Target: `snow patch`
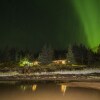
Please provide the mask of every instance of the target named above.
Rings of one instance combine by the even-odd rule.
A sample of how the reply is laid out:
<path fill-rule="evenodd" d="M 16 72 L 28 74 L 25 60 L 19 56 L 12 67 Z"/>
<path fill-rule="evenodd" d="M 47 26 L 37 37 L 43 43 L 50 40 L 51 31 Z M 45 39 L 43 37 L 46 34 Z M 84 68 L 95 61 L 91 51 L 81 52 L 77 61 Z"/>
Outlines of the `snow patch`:
<path fill-rule="evenodd" d="M 77 70 L 73 71 L 62 71 L 50 72 L 45 72 L 37 73 L 39 72 L 33 74 L 36 75 L 48 75 L 59 74 L 63 74 L 61 75 L 66 74 L 78 74 L 76 75 L 81 74 L 85 74 L 83 75 L 87 74 L 98 73 L 100 73 L 100 70 L 98 69 L 96 69 L 92 70 L 94 69 L 90 69 L 88 70 L 79 70 L 75 71 Z"/>

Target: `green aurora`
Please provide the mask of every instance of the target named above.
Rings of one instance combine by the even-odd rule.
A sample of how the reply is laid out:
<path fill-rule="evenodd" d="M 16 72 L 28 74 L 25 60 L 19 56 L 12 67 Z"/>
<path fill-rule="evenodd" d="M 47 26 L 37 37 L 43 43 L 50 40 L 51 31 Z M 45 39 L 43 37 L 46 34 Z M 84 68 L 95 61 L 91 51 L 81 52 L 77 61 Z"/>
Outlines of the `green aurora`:
<path fill-rule="evenodd" d="M 89 47 L 93 48 L 97 46 L 98 46 L 98 45 L 100 42 L 100 0 L 72 0 L 72 2 L 74 5 L 75 9 L 79 15 L 81 23 L 83 24 L 84 29 L 84 33 L 87 39 L 88 45 Z"/>
<path fill-rule="evenodd" d="M 79 44 L 83 44 L 87 46 L 88 47 L 93 48 L 97 47 L 100 42 L 100 38 L 99 40 L 100 34 L 100 10 L 100 0 L 0 0 L 0 7 L 1 11 L 0 22 L 0 48 L 2 48 L 6 46 L 22 48 L 30 48 L 28 49 L 34 48 L 36 51 L 41 49 L 44 44 L 50 44 L 56 49 L 66 49 L 69 44 L 75 44 L 73 43 Z"/>

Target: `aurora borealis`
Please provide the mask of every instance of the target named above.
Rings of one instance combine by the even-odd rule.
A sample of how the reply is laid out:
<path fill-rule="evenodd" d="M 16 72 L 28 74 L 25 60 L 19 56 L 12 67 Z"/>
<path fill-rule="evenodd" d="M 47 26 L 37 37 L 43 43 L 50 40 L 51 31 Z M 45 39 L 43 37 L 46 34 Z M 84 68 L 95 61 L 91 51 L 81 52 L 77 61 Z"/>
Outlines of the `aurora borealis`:
<path fill-rule="evenodd" d="M 0 18 L 0 47 L 9 46 L 19 47 L 24 48 L 24 47 L 31 48 L 40 49 L 45 43 L 49 43 L 50 44 L 55 48 L 66 49 L 67 46 L 71 43 L 83 43 L 88 46 L 92 48 L 96 46 L 100 43 L 99 36 L 100 38 L 100 15 L 99 10 L 100 0 L 51 0 L 0 0 L 0 7 L 1 11 Z"/>
<path fill-rule="evenodd" d="M 88 47 L 89 46 L 92 48 L 96 46 L 98 46 L 98 45 L 100 42 L 100 0 L 72 0 L 76 10 L 78 12 L 80 19 L 80 20 L 83 25 L 84 29 L 84 33 L 86 37 L 88 43 Z"/>

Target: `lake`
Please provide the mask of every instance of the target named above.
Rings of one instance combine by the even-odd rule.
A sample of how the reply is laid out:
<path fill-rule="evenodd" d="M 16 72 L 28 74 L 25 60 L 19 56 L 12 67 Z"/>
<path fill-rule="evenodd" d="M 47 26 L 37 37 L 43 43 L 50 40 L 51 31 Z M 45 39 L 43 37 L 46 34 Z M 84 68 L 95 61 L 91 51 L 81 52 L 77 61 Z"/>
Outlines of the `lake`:
<path fill-rule="evenodd" d="M 72 83 L 68 82 L 70 83 L 65 83 L 49 82 L 16 82 L 12 81 L 8 82 L 6 81 L 2 82 L 1 80 L 0 85 L 0 100 L 100 100 L 100 89 L 99 89 L 100 87 L 98 88 L 89 87 L 89 85 L 94 85 L 90 82 L 89 84 L 85 83 L 78 82 L 74 83 L 74 82 Z"/>

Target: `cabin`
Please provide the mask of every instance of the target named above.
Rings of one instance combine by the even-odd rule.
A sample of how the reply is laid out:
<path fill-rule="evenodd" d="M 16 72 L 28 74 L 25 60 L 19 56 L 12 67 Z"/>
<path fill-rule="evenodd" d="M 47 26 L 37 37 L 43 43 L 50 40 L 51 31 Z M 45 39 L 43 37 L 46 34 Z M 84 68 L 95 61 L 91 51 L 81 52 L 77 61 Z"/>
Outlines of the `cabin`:
<path fill-rule="evenodd" d="M 61 64 L 62 65 L 66 65 L 67 64 L 67 60 L 66 59 L 64 60 L 55 60 L 54 59 L 53 64 L 57 64 L 57 65 Z"/>
<path fill-rule="evenodd" d="M 37 66 L 38 65 L 41 63 L 38 61 L 33 61 L 33 65 Z"/>

